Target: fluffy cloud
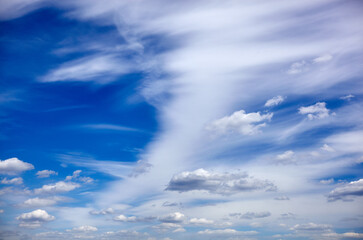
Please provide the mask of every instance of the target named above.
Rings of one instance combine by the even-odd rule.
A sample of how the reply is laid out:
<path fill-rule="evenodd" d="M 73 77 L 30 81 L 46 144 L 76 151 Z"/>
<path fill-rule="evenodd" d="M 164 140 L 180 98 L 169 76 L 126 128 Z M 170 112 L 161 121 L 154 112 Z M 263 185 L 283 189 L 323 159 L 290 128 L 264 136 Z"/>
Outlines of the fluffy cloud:
<path fill-rule="evenodd" d="M 335 150 L 327 144 L 324 144 L 321 148 L 321 150 L 329 152 L 335 152 Z"/>
<path fill-rule="evenodd" d="M 176 213 L 172 213 L 168 215 L 161 217 L 158 219 L 162 222 L 169 223 L 180 223 L 184 221 L 185 219 L 185 215 L 179 212 L 174 212 Z"/>
<path fill-rule="evenodd" d="M 349 232 L 343 233 L 341 234 L 333 232 L 334 233 L 326 233 L 322 234 L 322 236 L 327 237 L 337 238 L 342 239 L 363 239 L 363 233 Z"/>
<path fill-rule="evenodd" d="M 190 224 L 200 225 L 204 225 L 213 224 L 214 222 L 213 220 L 209 220 L 204 218 L 191 218 L 189 221 Z"/>
<path fill-rule="evenodd" d="M 9 179 L 5 178 L 1 180 L 1 184 L 10 184 L 19 185 L 23 183 L 23 179 L 20 177 L 15 178 Z"/>
<path fill-rule="evenodd" d="M 182 226 L 182 225 L 174 223 L 161 223 L 163 224 L 156 225 L 152 227 L 154 229 L 159 232 L 164 232 L 173 230 L 171 231 L 175 232 L 184 232 L 185 230 Z"/>
<path fill-rule="evenodd" d="M 283 97 L 279 95 L 280 96 L 276 96 L 271 99 L 267 100 L 264 106 L 267 107 L 271 107 L 276 106 L 280 104 L 284 101 L 284 97 Z"/>
<path fill-rule="evenodd" d="M 312 223 L 309 223 L 305 224 L 297 224 L 293 227 L 289 229 L 291 230 L 296 231 L 326 231 L 331 229 L 331 226 L 326 224 L 318 224 Z"/>
<path fill-rule="evenodd" d="M 263 218 L 265 218 L 271 216 L 271 213 L 266 211 L 264 212 L 247 212 L 243 214 L 241 213 L 234 213 L 230 214 L 230 216 L 239 217 L 237 218 L 246 219 Z"/>
<path fill-rule="evenodd" d="M 44 194 L 42 193 L 50 194 L 59 193 L 68 192 L 80 187 L 80 185 L 76 183 L 60 181 L 54 184 L 44 185 L 43 184 L 42 188 L 35 189 L 34 192 L 37 194 Z"/>
<path fill-rule="evenodd" d="M 98 228 L 93 226 L 83 225 L 85 226 L 76 227 L 68 231 L 77 232 L 93 232 L 98 231 Z"/>
<path fill-rule="evenodd" d="M 289 150 L 281 154 L 277 155 L 276 159 L 277 161 L 277 163 L 284 164 L 291 164 L 296 162 L 294 156 L 295 158 L 295 153 L 293 151 Z"/>
<path fill-rule="evenodd" d="M 102 215 L 113 214 L 114 212 L 115 211 L 111 208 L 106 208 L 108 209 L 103 209 L 99 211 L 93 210 L 89 212 L 91 215 Z"/>
<path fill-rule="evenodd" d="M 253 231 L 238 231 L 234 229 L 225 229 L 215 230 L 205 229 L 207 230 L 199 231 L 198 234 L 209 235 L 254 235 L 258 233 L 259 232 Z"/>
<path fill-rule="evenodd" d="M 275 190 L 276 188 L 274 184 L 267 180 L 260 180 L 250 177 L 245 173 L 212 173 L 207 171 L 203 169 L 199 169 L 192 172 L 183 172 L 177 175 L 173 176 L 168 185 L 166 190 L 184 192 L 196 190 L 204 190 L 210 193 L 224 194 L 226 195 L 233 194 L 241 192 L 257 190 Z"/>
<path fill-rule="evenodd" d="M 65 201 L 66 199 L 61 197 L 57 197 L 43 198 L 35 197 L 37 198 L 26 199 L 28 200 L 24 201 L 23 205 L 29 207 L 38 207 L 49 206 L 57 204 L 60 201 Z"/>
<path fill-rule="evenodd" d="M 38 209 L 28 213 L 24 213 L 17 217 L 15 218 L 20 221 L 20 222 L 19 226 L 24 227 L 28 227 L 32 228 L 39 227 L 44 223 L 47 222 L 52 221 L 56 218 L 53 216 L 49 215 L 46 211 L 41 209 Z"/>
<path fill-rule="evenodd" d="M 122 215 L 119 215 L 113 218 L 113 220 L 123 222 L 136 222 L 136 220 L 137 220 L 135 216 L 127 217 L 126 216 L 121 214 Z"/>
<path fill-rule="evenodd" d="M 244 135 L 252 135 L 258 133 L 260 128 L 266 126 L 266 123 L 263 121 L 270 121 L 273 115 L 272 113 L 264 114 L 261 115 L 259 112 L 246 113 L 244 110 L 240 110 L 233 113 L 232 115 L 224 117 L 220 119 L 216 120 L 207 126 L 207 130 L 223 134 L 234 133 L 232 132 L 237 132 Z"/>
<path fill-rule="evenodd" d="M 286 72 L 289 74 L 298 74 L 304 72 L 308 70 L 308 63 L 305 61 L 303 60 L 299 62 L 296 62 L 292 64 L 291 65 L 288 71 Z"/>
<path fill-rule="evenodd" d="M 300 107 L 299 109 L 299 113 L 303 115 L 307 115 L 310 120 L 317 119 L 322 119 L 327 117 L 331 114 L 329 114 L 330 110 L 326 108 L 326 103 L 324 102 L 317 102 L 316 104 L 305 107 Z"/>
<path fill-rule="evenodd" d="M 25 162 L 22 161 L 17 158 L 12 158 L 1 161 L 0 159 L 0 174 L 15 175 L 16 175 L 24 171 L 34 169 L 34 167 L 32 164 Z"/>
<path fill-rule="evenodd" d="M 36 174 L 38 178 L 46 178 L 51 176 L 52 175 L 58 175 L 58 173 L 52 170 L 41 170 L 43 171 L 38 171 Z"/>
<path fill-rule="evenodd" d="M 363 196 L 363 179 L 358 179 L 360 180 L 350 182 L 350 183 L 338 187 L 331 191 L 328 195 L 328 200 L 330 201 L 343 200 L 348 198 L 346 197 L 359 196 Z"/>
<path fill-rule="evenodd" d="M 71 176 L 67 176 L 65 179 L 65 181 L 69 181 L 73 180 L 82 182 L 86 183 L 90 183 L 94 182 L 94 179 L 93 179 L 89 177 L 80 177 L 80 175 L 82 171 L 80 170 L 76 170 L 76 172 L 75 170 Z"/>
<path fill-rule="evenodd" d="M 352 98 L 356 97 L 354 95 L 350 94 L 345 96 L 340 97 L 340 99 L 344 100 L 348 100 L 349 102 Z"/>

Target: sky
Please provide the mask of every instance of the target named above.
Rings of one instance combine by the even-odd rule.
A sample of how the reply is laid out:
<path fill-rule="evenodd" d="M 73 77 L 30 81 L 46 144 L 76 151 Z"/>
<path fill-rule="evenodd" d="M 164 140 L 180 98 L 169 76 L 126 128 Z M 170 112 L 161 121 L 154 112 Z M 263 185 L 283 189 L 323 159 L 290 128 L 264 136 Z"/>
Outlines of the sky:
<path fill-rule="evenodd" d="M 122 0 L 0 0 L 0 240 L 90 239 L 101 240 L 192 240 L 225 239 L 230 240 L 307 239 L 320 240 L 363 239 L 363 27 L 363 2 L 358 0 L 310 0 L 300 1 L 280 0 L 210 1 Z"/>

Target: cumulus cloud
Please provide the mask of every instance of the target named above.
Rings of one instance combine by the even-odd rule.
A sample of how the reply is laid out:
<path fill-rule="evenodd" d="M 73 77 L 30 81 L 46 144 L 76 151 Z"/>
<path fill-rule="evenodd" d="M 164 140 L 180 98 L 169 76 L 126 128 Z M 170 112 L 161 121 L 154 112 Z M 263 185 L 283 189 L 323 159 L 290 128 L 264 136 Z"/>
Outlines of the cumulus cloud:
<path fill-rule="evenodd" d="M 308 69 L 308 63 L 305 61 L 303 60 L 299 62 L 296 62 L 292 64 L 291 65 L 287 72 L 289 74 L 298 74 L 304 72 L 306 72 Z"/>
<path fill-rule="evenodd" d="M 184 227 L 183 229 L 182 225 L 174 223 L 164 222 L 165 223 L 160 223 L 162 224 L 152 226 L 152 228 L 159 232 L 163 232 L 170 231 L 172 230 L 173 232 L 176 231 L 183 232 Z"/>
<path fill-rule="evenodd" d="M 78 170 L 74 171 L 72 175 L 66 177 L 65 180 L 66 181 L 72 181 L 70 180 L 79 181 L 85 183 L 90 183 L 94 182 L 94 179 L 90 177 L 81 177 L 80 175 L 82 171 L 83 170 Z"/>
<path fill-rule="evenodd" d="M 22 161 L 17 158 L 11 158 L 4 160 L 0 160 L 0 174 L 15 175 L 19 174 L 22 172 L 34 169 L 34 167 L 32 164 L 25 162 Z"/>
<path fill-rule="evenodd" d="M 341 234 L 333 232 L 334 233 L 325 233 L 321 235 L 324 237 L 338 238 L 343 239 L 363 239 L 363 233 L 349 232 L 341 233 Z"/>
<path fill-rule="evenodd" d="M 127 217 L 126 216 L 121 214 L 122 215 L 119 215 L 113 218 L 113 220 L 123 222 L 136 222 L 136 220 L 137 220 L 135 216 Z"/>
<path fill-rule="evenodd" d="M 264 106 L 267 107 L 271 107 L 276 106 L 280 104 L 284 101 L 284 97 L 283 97 L 279 95 L 280 96 L 276 96 L 271 99 L 267 100 Z"/>
<path fill-rule="evenodd" d="M 303 115 L 307 115 L 310 120 L 317 119 L 322 119 L 328 117 L 330 114 L 330 110 L 326 108 L 326 103 L 324 102 L 317 102 L 316 104 L 305 107 L 300 107 L 299 109 L 299 113 Z"/>
<path fill-rule="evenodd" d="M 271 182 L 267 180 L 261 180 L 252 178 L 254 177 L 249 177 L 248 174 L 239 172 L 235 173 L 215 173 L 209 172 L 203 169 L 199 169 L 191 172 L 183 172 L 174 176 L 170 181 L 166 189 L 166 190 L 171 191 L 185 192 L 189 191 L 198 190 L 204 190 L 210 193 L 214 193 L 227 195 L 242 192 L 258 190 L 268 190 L 272 191 L 276 189 L 275 185 Z"/>
<path fill-rule="evenodd" d="M 327 144 L 324 144 L 321 148 L 321 150 L 329 152 L 335 152 L 334 148 L 333 148 Z"/>
<path fill-rule="evenodd" d="M 281 154 L 277 155 L 276 159 L 277 161 L 277 163 L 284 164 L 291 164 L 296 163 L 295 157 L 295 153 L 293 151 L 289 150 Z"/>
<path fill-rule="evenodd" d="M 258 233 L 259 232 L 253 231 L 238 231 L 234 229 L 221 229 L 215 230 L 205 229 L 207 230 L 199 231 L 198 234 L 209 235 L 254 235 Z"/>
<path fill-rule="evenodd" d="M 264 114 L 261 115 L 259 112 L 246 113 L 244 110 L 240 110 L 233 113 L 232 115 L 224 117 L 220 119 L 216 120 L 207 126 L 207 130 L 212 131 L 218 133 L 225 134 L 237 132 L 243 135 L 252 135 L 258 133 L 260 128 L 266 126 L 265 121 L 270 121 L 273 115 L 272 113 Z"/>
<path fill-rule="evenodd" d="M 332 227 L 331 225 L 323 224 L 308 223 L 306 224 L 297 224 L 291 228 L 290 229 L 290 230 L 297 231 L 326 231 L 331 229 Z"/>
<path fill-rule="evenodd" d="M 52 170 L 41 170 L 43 171 L 38 171 L 36 174 L 38 178 L 47 178 L 51 176 L 52 175 L 58 175 L 58 173 Z"/>
<path fill-rule="evenodd" d="M 1 184 L 8 184 L 19 185 L 23 183 L 23 179 L 20 177 L 16 177 L 18 178 L 14 178 L 10 179 L 4 178 L 1 180 Z"/>
<path fill-rule="evenodd" d="M 320 180 L 320 183 L 323 184 L 330 184 L 334 183 L 334 179 L 332 178 L 330 179 L 326 179 Z"/>
<path fill-rule="evenodd" d="M 359 196 L 363 196 L 363 179 L 358 179 L 360 180 L 350 182 L 350 183 L 340 186 L 331 191 L 328 195 L 328 199 L 329 201 L 344 200 L 348 198 L 349 197 Z"/>
<path fill-rule="evenodd" d="M 114 213 L 114 209 L 112 208 L 106 208 L 108 209 L 103 209 L 99 211 L 93 210 L 89 212 L 91 215 L 103 215 L 112 214 Z"/>
<path fill-rule="evenodd" d="M 204 218 L 191 218 L 189 221 L 190 224 L 200 225 L 204 225 L 213 224 L 214 222 L 213 220 L 209 220 Z"/>
<path fill-rule="evenodd" d="M 31 198 L 24 201 L 23 205 L 29 207 L 36 207 L 51 206 L 56 204 L 61 201 L 65 201 L 66 199 L 62 197 L 57 197 L 41 198 L 37 197 L 35 198 Z"/>
<path fill-rule="evenodd" d="M 76 227 L 70 230 L 67 231 L 78 232 L 93 232 L 98 231 L 98 228 L 93 226 L 86 225 L 82 226 Z"/>
<path fill-rule="evenodd" d="M 43 184 L 42 188 L 35 189 L 34 192 L 34 193 L 39 194 L 48 194 L 61 193 L 68 192 L 80 187 L 81 185 L 76 183 L 60 181 L 54 184 L 44 185 Z"/>
<path fill-rule="evenodd" d="M 263 211 L 265 212 L 247 212 L 243 214 L 241 213 L 234 213 L 230 214 L 230 216 L 237 217 L 243 219 L 250 219 L 261 218 L 265 218 L 271 216 L 271 213 L 267 211 Z"/>
<path fill-rule="evenodd" d="M 184 221 L 185 219 L 185 215 L 179 212 L 176 212 L 159 218 L 159 221 L 167 223 L 180 223 Z"/>
<path fill-rule="evenodd" d="M 38 209 L 31 212 L 21 214 L 20 216 L 16 217 L 16 219 L 20 221 L 20 222 L 19 226 L 24 227 L 34 228 L 39 227 L 44 223 L 47 222 L 52 221 L 56 218 L 53 216 L 49 215 L 46 211 L 41 209 Z"/>

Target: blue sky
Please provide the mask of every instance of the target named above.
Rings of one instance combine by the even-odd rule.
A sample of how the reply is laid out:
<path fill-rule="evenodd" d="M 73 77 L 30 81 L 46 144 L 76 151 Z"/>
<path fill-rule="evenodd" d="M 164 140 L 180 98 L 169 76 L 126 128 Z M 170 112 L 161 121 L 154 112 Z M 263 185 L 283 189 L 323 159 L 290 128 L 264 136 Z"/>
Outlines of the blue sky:
<path fill-rule="evenodd" d="M 362 2 L 353 0 L 275 1 L 105 1 L 2 0 L 0 14 L 1 69 L 0 74 L 0 239 L 139 239 L 144 240 L 225 239 L 363 239 L 363 115 L 362 61 L 363 57 Z"/>

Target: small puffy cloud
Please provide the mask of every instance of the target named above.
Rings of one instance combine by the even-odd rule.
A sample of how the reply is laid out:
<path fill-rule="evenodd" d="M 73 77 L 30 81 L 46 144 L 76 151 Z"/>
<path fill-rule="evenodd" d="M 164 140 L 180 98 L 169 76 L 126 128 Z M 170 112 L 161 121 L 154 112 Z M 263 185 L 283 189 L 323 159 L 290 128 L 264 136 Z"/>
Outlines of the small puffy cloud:
<path fill-rule="evenodd" d="M 38 178 L 47 178 L 51 176 L 52 175 L 58 175 L 58 173 L 54 171 L 50 170 L 41 170 L 43 171 L 38 171 L 36 174 Z"/>
<path fill-rule="evenodd" d="M 321 150 L 329 152 L 335 152 L 335 150 L 327 144 L 324 144 L 321 148 Z"/>
<path fill-rule="evenodd" d="M 44 185 L 43 184 L 42 188 L 35 189 L 34 192 L 37 194 L 45 194 L 43 193 L 50 194 L 59 193 L 68 192 L 80 187 L 80 185 L 76 183 L 60 181 L 54 184 Z"/>
<path fill-rule="evenodd" d="M 0 209 L 0 214 L 4 213 L 4 210 L 2 209 Z"/>
<path fill-rule="evenodd" d="M 147 233 L 141 233 L 136 231 L 126 230 L 120 230 L 120 231 L 113 232 L 115 231 L 110 231 L 103 234 L 102 235 L 101 239 L 114 240 L 124 239 L 128 239 L 132 240 L 133 239 L 137 240 L 146 239 L 145 237 L 149 237 Z"/>
<path fill-rule="evenodd" d="M 287 73 L 292 75 L 297 74 L 304 72 L 306 72 L 308 69 L 308 65 L 309 65 L 306 61 L 302 60 L 303 61 L 293 63 L 288 70 Z"/>
<path fill-rule="evenodd" d="M 283 97 L 279 95 L 280 96 L 276 96 L 271 99 L 267 100 L 264 106 L 267 107 L 271 107 L 276 106 L 280 104 L 284 101 L 284 97 Z"/>
<path fill-rule="evenodd" d="M 238 231 L 234 229 L 221 229 L 215 230 L 205 229 L 207 230 L 199 231 L 198 234 L 207 235 L 254 235 L 258 233 L 259 232 L 253 231 Z"/>
<path fill-rule="evenodd" d="M 167 223 L 180 223 L 184 221 L 185 219 L 185 215 L 179 212 L 176 212 L 159 218 L 159 221 Z"/>
<path fill-rule="evenodd" d="M 127 217 L 126 216 L 121 214 L 122 215 L 119 215 L 113 218 L 113 220 L 123 222 L 136 222 L 137 220 L 137 218 L 135 216 Z"/>
<path fill-rule="evenodd" d="M 61 197 L 57 197 L 43 198 L 35 197 L 37 198 L 26 199 L 28 200 L 24 201 L 23 205 L 29 207 L 36 207 L 51 206 L 56 204 L 61 201 L 65 201 L 66 199 Z"/>
<path fill-rule="evenodd" d="M 23 179 L 20 177 L 15 178 L 9 179 L 5 178 L 1 180 L 1 184 L 16 185 L 24 184 L 23 183 Z"/>
<path fill-rule="evenodd" d="M 290 198 L 286 196 L 277 196 L 279 197 L 275 197 L 274 200 L 283 201 L 290 200 Z"/>
<path fill-rule="evenodd" d="M 265 218 L 271 216 L 271 213 L 267 211 L 263 211 L 265 212 L 247 212 L 243 214 L 241 213 L 234 213 L 230 214 L 230 216 L 237 217 L 241 219 L 250 219 L 261 218 Z"/>
<path fill-rule="evenodd" d="M 90 177 L 81 177 L 80 175 L 82 171 L 80 170 L 76 170 L 76 172 L 75 170 L 71 176 L 67 176 L 65 179 L 65 181 L 72 181 L 70 180 L 79 181 L 85 183 L 90 183 L 95 182 L 93 181 L 95 180 Z"/>
<path fill-rule="evenodd" d="M 334 183 L 334 179 L 332 178 L 330 179 L 324 179 L 319 182 L 322 184 L 328 184 L 326 185 Z"/>
<path fill-rule="evenodd" d="M 70 230 L 67 231 L 78 232 L 93 232 L 98 231 L 98 228 L 97 227 L 85 225 L 85 226 L 76 227 Z"/>
<path fill-rule="evenodd" d="M 316 104 L 305 107 L 300 107 L 299 109 L 299 113 L 303 115 L 307 115 L 310 120 L 317 119 L 322 119 L 328 117 L 330 114 L 330 110 L 326 108 L 326 103 L 324 102 L 317 102 Z"/>
<path fill-rule="evenodd" d="M 56 218 L 53 216 L 49 215 L 46 211 L 41 209 L 38 209 L 28 213 L 24 213 L 17 217 L 15 218 L 20 222 L 19 226 L 24 227 L 34 228 L 39 227 L 44 223 L 47 222 L 52 221 Z"/>
<path fill-rule="evenodd" d="M 328 233 L 322 234 L 322 236 L 327 237 L 337 238 L 346 239 L 363 239 L 363 233 L 349 232 L 343 233 L 341 234 L 333 232 L 334 233 Z"/>
<path fill-rule="evenodd" d="M 293 227 L 289 229 L 291 230 L 296 231 L 326 231 L 331 229 L 332 227 L 330 225 L 324 224 L 306 223 L 308 224 L 297 224 Z"/>
<path fill-rule="evenodd" d="M 363 196 L 363 179 L 359 179 L 358 181 L 353 181 L 347 184 L 345 184 L 336 188 L 329 193 L 328 195 L 328 199 L 329 201 L 344 200 L 348 198 L 346 197 L 359 196 Z"/>
<path fill-rule="evenodd" d="M 91 215 L 102 215 L 113 214 L 114 212 L 115 211 L 111 208 L 106 208 L 108 209 L 103 209 L 99 211 L 94 210 L 89 212 Z"/>
<path fill-rule="evenodd" d="M 240 110 L 233 113 L 232 115 L 224 117 L 220 119 L 216 120 L 207 126 L 206 129 L 210 131 L 222 134 L 225 134 L 237 132 L 243 135 L 252 135 L 258 133 L 260 128 L 266 126 L 265 121 L 270 121 L 273 115 L 272 113 L 264 114 L 261 115 L 259 112 L 246 113 L 244 110 Z"/>
<path fill-rule="evenodd" d="M 332 60 L 333 57 L 329 54 L 325 54 L 325 55 L 320 56 L 314 59 L 313 60 L 314 63 L 320 63 L 327 62 L 331 60 Z"/>
<path fill-rule="evenodd" d="M 289 150 L 281 154 L 277 155 L 276 159 L 277 161 L 277 163 L 284 164 L 291 164 L 296 162 L 295 159 L 295 153 L 293 151 Z"/>
<path fill-rule="evenodd" d="M 213 220 L 209 220 L 204 218 L 191 218 L 189 221 L 190 224 L 200 225 L 204 225 L 213 224 L 214 222 Z"/>
<path fill-rule="evenodd" d="M 178 229 L 182 229 L 183 228 L 182 225 L 174 223 L 170 223 L 164 222 L 165 223 L 160 223 L 162 224 L 152 226 L 152 228 L 159 232 L 164 232 L 172 230 L 174 231 Z"/>
<path fill-rule="evenodd" d="M 4 160 L 0 160 L 0 174 L 13 175 L 15 175 L 20 174 L 20 173 L 25 171 L 34 169 L 34 167 L 32 164 L 25 162 L 22 161 L 17 158 L 11 158 Z"/>
<path fill-rule="evenodd" d="M 352 98 L 356 97 L 354 95 L 350 94 L 345 96 L 340 97 L 340 99 L 344 100 L 348 100 L 349 102 Z"/>
<path fill-rule="evenodd" d="M 222 194 L 226 195 L 249 191 L 258 190 L 268 190 L 272 191 L 276 189 L 274 184 L 267 180 L 261 180 L 252 178 L 248 176 L 248 174 L 239 172 L 235 173 L 212 173 L 207 171 L 203 169 L 199 169 L 191 172 L 183 172 L 174 176 L 170 181 L 166 189 L 166 190 L 171 191 L 185 192 L 189 191 L 198 190 L 203 190 L 212 193 Z"/>

